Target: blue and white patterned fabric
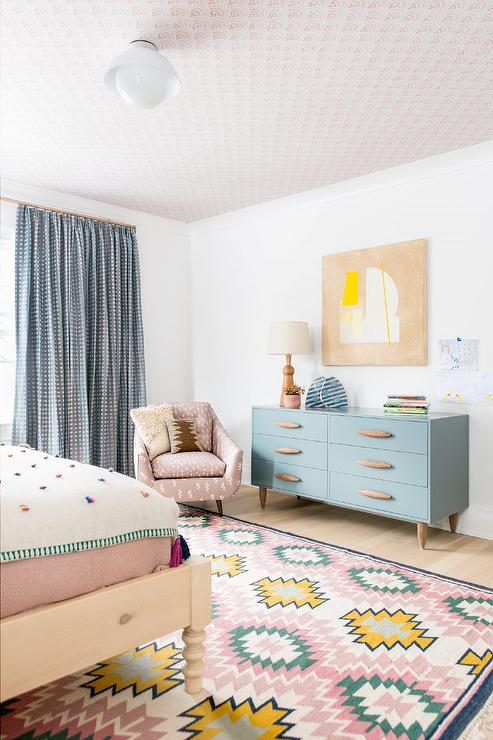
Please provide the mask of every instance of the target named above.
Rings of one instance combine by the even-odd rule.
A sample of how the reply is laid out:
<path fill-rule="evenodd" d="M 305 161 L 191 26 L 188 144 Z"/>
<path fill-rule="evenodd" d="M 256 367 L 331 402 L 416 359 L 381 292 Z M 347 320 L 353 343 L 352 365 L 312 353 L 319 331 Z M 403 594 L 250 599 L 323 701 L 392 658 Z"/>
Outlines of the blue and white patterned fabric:
<path fill-rule="evenodd" d="M 305 408 L 340 408 L 348 406 L 348 400 L 346 392 L 339 380 L 334 377 L 328 378 L 321 376 L 312 383 L 307 394 L 305 404 Z"/>
<path fill-rule="evenodd" d="M 133 472 L 133 427 L 128 410 L 145 404 L 145 377 L 138 252 L 135 229 L 65 214 L 22 206 L 18 208 L 16 230 L 16 387 L 12 438 L 15 445 L 25 443 L 45 452 L 115 469 L 128 475 Z"/>

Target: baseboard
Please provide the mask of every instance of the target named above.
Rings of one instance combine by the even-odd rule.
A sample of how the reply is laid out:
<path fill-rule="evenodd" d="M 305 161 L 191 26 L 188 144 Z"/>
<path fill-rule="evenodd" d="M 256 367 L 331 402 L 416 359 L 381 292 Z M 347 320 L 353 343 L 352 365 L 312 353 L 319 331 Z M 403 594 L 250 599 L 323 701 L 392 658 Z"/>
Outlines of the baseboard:
<path fill-rule="evenodd" d="M 459 533 L 491 540 L 493 540 L 493 508 L 482 507 L 472 505 L 465 511 L 459 514 L 457 529 Z M 242 485 L 251 486 L 251 467 L 247 465 L 243 467 L 242 480 Z M 447 518 L 431 525 L 433 527 L 443 529 L 449 531 L 449 523 Z"/>
<path fill-rule="evenodd" d="M 243 466 L 242 475 L 242 485 L 246 486 L 250 486 L 251 484 L 251 466 L 249 465 L 245 465 Z"/>
<path fill-rule="evenodd" d="M 468 535 L 486 539 L 493 540 L 493 508 L 482 507 L 472 505 L 458 516 L 457 532 Z M 432 524 L 431 526 L 442 529 L 449 530 L 449 525 L 448 518 Z"/>

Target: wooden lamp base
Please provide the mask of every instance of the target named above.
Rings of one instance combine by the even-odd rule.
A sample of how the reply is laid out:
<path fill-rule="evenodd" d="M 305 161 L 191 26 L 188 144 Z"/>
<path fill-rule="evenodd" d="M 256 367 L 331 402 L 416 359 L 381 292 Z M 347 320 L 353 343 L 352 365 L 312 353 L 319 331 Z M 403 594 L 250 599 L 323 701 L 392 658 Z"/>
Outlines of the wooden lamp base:
<path fill-rule="evenodd" d="M 293 387 L 294 383 L 294 368 L 291 364 L 291 354 L 286 354 L 286 363 L 283 369 L 283 383 L 280 398 L 280 406 L 283 407 L 285 406 L 284 400 L 284 396 L 287 389 Z"/>

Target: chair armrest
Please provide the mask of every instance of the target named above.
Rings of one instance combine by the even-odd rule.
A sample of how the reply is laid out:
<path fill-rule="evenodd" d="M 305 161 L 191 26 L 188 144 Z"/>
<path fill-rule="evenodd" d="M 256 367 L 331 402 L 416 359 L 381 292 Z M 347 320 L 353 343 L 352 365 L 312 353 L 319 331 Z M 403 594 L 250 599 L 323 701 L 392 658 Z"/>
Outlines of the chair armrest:
<path fill-rule="evenodd" d="M 134 437 L 134 459 L 135 475 L 136 479 L 152 487 L 155 481 L 152 471 L 151 465 L 148 456 L 147 450 L 144 443 L 137 432 L 135 430 Z"/>
<path fill-rule="evenodd" d="M 241 480 L 243 456 L 243 452 L 239 446 L 233 441 L 220 422 L 218 418 L 214 414 L 213 421 L 213 453 L 223 461 L 226 465 L 224 476 L 230 479 L 236 490 L 241 484 Z"/>

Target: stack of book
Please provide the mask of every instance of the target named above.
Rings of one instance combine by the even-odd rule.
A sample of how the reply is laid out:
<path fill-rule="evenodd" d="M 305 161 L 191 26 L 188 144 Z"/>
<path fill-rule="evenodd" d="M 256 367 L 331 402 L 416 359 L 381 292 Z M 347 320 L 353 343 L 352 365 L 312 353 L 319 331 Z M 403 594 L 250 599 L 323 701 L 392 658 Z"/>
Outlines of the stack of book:
<path fill-rule="evenodd" d="M 425 396 L 419 395 L 411 395 L 404 394 L 400 395 L 389 395 L 386 402 L 384 404 L 384 413 L 401 414 L 427 414 L 429 409 L 430 404 L 427 400 Z"/>

